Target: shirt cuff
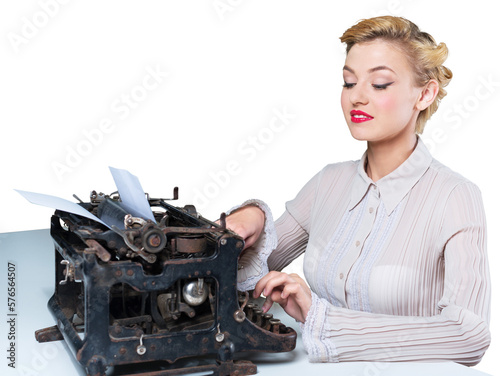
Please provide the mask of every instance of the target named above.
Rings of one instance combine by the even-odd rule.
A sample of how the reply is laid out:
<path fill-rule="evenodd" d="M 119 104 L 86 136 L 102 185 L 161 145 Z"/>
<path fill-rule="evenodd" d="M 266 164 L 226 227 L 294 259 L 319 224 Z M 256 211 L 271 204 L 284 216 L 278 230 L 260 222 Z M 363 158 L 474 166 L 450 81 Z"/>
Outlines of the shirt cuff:
<path fill-rule="evenodd" d="M 304 347 L 306 350 L 310 362 L 339 362 L 337 350 L 331 338 L 326 338 L 325 334 L 330 332 L 327 319 L 328 303 L 325 299 L 321 299 L 312 291 L 312 304 L 307 316 L 305 323 L 301 323 L 300 328 L 302 332 L 302 338 Z"/>
<path fill-rule="evenodd" d="M 250 247 L 246 249 L 241 253 L 238 264 L 237 287 L 239 291 L 246 291 L 253 290 L 257 282 L 269 272 L 267 261 L 268 257 L 277 246 L 277 237 L 272 213 L 267 204 L 259 200 L 252 199 L 246 201 L 241 205 L 234 207 L 226 213 L 227 215 L 245 206 L 253 205 L 258 207 L 265 213 L 265 222 L 263 231 L 255 243 Z"/>

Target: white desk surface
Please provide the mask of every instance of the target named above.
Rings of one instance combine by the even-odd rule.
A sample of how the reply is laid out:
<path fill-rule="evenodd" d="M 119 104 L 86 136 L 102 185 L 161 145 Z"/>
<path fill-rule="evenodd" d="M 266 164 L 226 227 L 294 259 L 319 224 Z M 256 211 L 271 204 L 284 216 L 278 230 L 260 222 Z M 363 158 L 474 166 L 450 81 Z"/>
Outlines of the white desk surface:
<path fill-rule="evenodd" d="M 54 290 L 54 247 L 48 230 L 31 231 L 0 234 L 0 316 L 0 340 L 2 352 L 0 358 L 0 374 L 6 376 L 22 375 L 37 376 L 84 376 L 85 372 L 75 360 L 63 341 L 39 344 L 35 339 L 34 332 L 39 329 L 54 325 L 54 320 L 47 308 L 47 302 Z M 287 325 L 295 328 L 299 334 L 296 348 L 293 352 L 276 354 L 262 353 L 250 354 L 246 359 L 253 361 L 257 365 L 258 375 L 304 375 L 308 373 L 316 375 L 332 375 L 359 376 L 424 375 L 483 376 L 488 374 L 451 362 L 429 363 L 385 363 L 355 362 L 328 364 L 317 364 L 309 363 L 300 338 L 300 333 L 294 320 L 283 316 L 282 321 Z M 7 366 L 6 352 L 8 348 L 7 329 L 7 264 L 10 260 L 16 265 L 17 290 L 16 295 L 17 331 L 16 358 L 16 370 Z M 280 315 L 281 307 L 273 307 L 275 314 Z"/>

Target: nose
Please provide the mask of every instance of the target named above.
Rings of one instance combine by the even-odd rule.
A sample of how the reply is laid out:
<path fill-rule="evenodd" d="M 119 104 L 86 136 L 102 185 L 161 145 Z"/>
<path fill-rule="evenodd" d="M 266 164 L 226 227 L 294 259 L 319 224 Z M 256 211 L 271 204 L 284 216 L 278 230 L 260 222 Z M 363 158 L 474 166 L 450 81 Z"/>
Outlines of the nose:
<path fill-rule="evenodd" d="M 355 105 L 364 105 L 368 103 L 368 98 L 364 89 L 360 83 L 357 84 L 349 90 L 349 98 L 352 104 Z"/>

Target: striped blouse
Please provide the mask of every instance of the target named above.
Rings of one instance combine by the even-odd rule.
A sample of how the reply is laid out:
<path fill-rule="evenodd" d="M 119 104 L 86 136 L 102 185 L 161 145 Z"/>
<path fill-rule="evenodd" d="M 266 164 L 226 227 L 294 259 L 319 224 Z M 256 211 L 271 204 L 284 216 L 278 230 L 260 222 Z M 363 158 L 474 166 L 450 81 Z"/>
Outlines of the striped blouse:
<path fill-rule="evenodd" d="M 419 361 L 450 360 L 469 365 L 478 363 L 489 345 L 490 283 L 486 247 L 486 223 L 480 191 L 475 185 L 433 159 L 420 139 L 412 155 L 392 173 L 373 183 L 364 170 L 366 152 L 360 160 L 328 165 L 311 179 L 292 201 L 287 202 L 285 212 L 275 223 L 275 235 L 271 226 L 266 225 L 264 238 L 277 240 L 267 261 L 270 270 L 280 270 L 304 252 L 304 274 L 312 291 L 313 305 L 301 330 L 304 344 L 311 362 L 365 361 Z M 261 242 L 242 259 L 260 271 L 259 279 L 267 269 L 266 265 L 260 267 L 255 255 L 265 262 L 266 252 L 258 249 Z"/>

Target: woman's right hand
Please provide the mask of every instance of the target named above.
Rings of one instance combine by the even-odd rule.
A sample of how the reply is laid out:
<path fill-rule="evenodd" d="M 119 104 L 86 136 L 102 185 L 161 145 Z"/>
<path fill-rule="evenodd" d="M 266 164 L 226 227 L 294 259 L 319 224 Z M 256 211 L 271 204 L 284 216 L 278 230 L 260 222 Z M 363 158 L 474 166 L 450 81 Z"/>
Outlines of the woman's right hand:
<path fill-rule="evenodd" d="M 265 222 L 265 213 L 258 207 L 253 205 L 249 205 L 238 209 L 226 217 L 226 227 L 233 231 L 244 239 L 245 243 L 244 249 L 245 249 L 251 246 L 256 242 L 263 230 Z"/>

